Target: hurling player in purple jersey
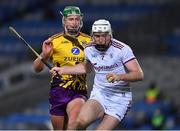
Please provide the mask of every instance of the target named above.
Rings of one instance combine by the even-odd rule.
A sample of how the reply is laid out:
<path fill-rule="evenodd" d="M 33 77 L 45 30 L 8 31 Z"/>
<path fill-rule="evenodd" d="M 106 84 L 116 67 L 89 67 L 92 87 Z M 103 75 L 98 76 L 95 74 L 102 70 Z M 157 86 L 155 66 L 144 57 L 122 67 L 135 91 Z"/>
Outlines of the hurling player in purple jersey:
<path fill-rule="evenodd" d="M 66 6 L 62 14 L 62 20 L 63 28 L 62 32 L 60 32 L 52 36 L 48 39 L 43 42 L 41 55 L 44 61 L 48 61 L 48 60 L 52 61 L 53 65 L 58 67 L 67 66 L 72 66 L 76 64 L 84 61 L 84 48 L 83 43 L 89 43 L 91 40 L 90 36 L 85 34 L 80 31 L 83 25 L 83 16 L 79 8 L 75 6 Z M 87 99 L 87 92 L 86 75 L 60 75 L 56 76 L 52 76 L 52 79 L 50 83 L 51 88 L 49 89 L 50 116 L 52 124 L 54 130 L 72 129 L 75 121 L 81 108 Z M 33 64 L 34 69 L 36 72 L 40 72 L 44 69 L 44 65 L 38 57 Z"/>

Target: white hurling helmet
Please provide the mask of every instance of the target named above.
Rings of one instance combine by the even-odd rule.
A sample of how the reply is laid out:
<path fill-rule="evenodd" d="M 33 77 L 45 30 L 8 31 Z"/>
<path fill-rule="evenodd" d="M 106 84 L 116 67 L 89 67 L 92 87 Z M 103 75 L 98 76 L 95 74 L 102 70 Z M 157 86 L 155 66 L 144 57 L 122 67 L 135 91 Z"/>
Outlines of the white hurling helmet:
<path fill-rule="evenodd" d="M 108 32 L 110 36 L 111 35 L 112 37 L 112 31 L 110 22 L 104 19 L 101 19 L 96 21 L 93 23 L 92 30 L 91 34 L 92 32 L 92 34 L 96 32 Z"/>

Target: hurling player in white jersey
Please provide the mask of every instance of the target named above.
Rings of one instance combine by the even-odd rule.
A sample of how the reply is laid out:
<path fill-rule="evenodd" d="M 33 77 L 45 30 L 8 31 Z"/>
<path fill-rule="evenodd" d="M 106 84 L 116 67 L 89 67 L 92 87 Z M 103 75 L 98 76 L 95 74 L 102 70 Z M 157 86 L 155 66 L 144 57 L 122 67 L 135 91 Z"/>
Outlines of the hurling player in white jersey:
<path fill-rule="evenodd" d="M 85 55 L 85 59 L 84 63 L 81 63 L 72 67 L 54 67 L 50 72 L 56 76 L 57 71 L 60 74 L 78 74 L 89 73 L 94 67 L 95 73 L 94 84 L 90 96 L 88 100 L 83 106 L 81 110 L 74 126 L 74 129 L 84 129 L 88 127 L 91 123 L 100 118 L 102 119 L 101 123 L 95 128 L 99 130 L 101 129 L 108 130 L 115 129 L 119 124 L 122 120 L 131 106 L 132 102 L 132 96 L 131 87 L 129 82 L 139 81 L 143 80 L 144 76 L 143 72 L 136 58 L 133 53 L 133 52 L 129 46 L 113 38 L 112 37 L 112 32 L 110 22 L 101 18 L 100 20 L 95 21 L 92 27 L 92 38 L 93 42 L 86 47 L 84 51 Z"/>

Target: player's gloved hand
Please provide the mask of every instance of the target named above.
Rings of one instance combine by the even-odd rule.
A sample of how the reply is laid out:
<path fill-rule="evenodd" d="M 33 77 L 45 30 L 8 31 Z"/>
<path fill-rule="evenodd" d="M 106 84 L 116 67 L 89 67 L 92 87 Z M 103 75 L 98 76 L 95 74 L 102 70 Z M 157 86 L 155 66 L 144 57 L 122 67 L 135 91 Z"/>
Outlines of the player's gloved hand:
<path fill-rule="evenodd" d="M 53 48 L 52 43 L 52 39 L 50 38 L 46 40 L 43 42 L 42 48 L 42 52 L 41 55 L 45 61 L 46 60 L 49 58 Z"/>

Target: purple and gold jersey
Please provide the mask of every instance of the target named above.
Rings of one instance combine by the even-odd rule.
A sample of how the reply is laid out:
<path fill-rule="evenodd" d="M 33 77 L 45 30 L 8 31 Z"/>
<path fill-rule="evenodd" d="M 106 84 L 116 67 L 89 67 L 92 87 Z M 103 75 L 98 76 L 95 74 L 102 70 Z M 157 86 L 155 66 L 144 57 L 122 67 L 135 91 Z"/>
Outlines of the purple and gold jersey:
<path fill-rule="evenodd" d="M 78 41 L 80 46 L 78 46 L 64 35 L 64 33 L 60 33 L 55 35 L 54 35 L 51 37 L 53 45 L 53 51 L 51 56 L 52 60 L 54 66 L 62 67 L 63 66 L 73 66 L 84 61 L 84 53 L 83 49 L 85 46 L 86 43 L 90 43 L 91 39 L 90 36 L 86 35 L 87 34 L 79 33 L 79 34 L 76 38 Z M 53 80 L 52 84 L 53 86 L 53 82 L 56 86 L 58 82 L 58 84 L 60 87 L 67 88 L 72 88 L 76 90 L 85 90 L 87 89 L 86 80 L 86 75 L 62 75 L 62 77 L 60 77 L 60 79 Z M 82 46 L 83 48 L 81 48 Z"/>

